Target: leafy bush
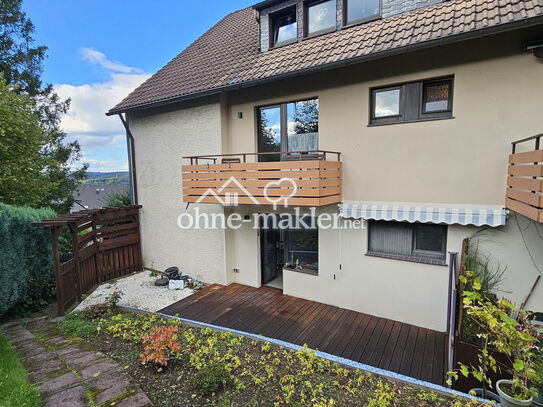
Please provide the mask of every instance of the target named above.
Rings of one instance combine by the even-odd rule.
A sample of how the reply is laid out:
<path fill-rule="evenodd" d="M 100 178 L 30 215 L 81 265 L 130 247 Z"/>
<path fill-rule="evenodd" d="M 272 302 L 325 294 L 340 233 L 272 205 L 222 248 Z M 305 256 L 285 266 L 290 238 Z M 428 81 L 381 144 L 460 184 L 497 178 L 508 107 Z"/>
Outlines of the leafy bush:
<path fill-rule="evenodd" d="M 89 338 L 97 333 L 97 326 L 85 320 L 83 313 L 71 313 L 66 316 L 59 326 L 62 332 L 65 334 L 71 335 L 80 338 Z"/>
<path fill-rule="evenodd" d="M 50 232 L 40 227 L 31 225 L 30 223 L 57 216 L 51 209 L 34 209 L 27 207 L 16 207 L 0 203 L 0 317 L 15 311 L 19 314 L 40 309 L 54 297 L 54 275 L 52 267 L 51 246 L 51 236 Z"/>
<path fill-rule="evenodd" d="M 99 304 L 93 305 L 85 309 L 84 313 L 86 318 L 92 320 L 97 320 L 105 317 L 106 315 L 110 310 L 110 308 L 108 304 L 102 303 L 103 304 Z"/>
<path fill-rule="evenodd" d="M 222 390 L 226 389 L 232 385 L 232 380 L 229 372 L 224 364 L 218 364 L 211 364 L 206 366 L 196 374 L 196 375 L 192 380 L 192 385 L 195 391 L 202 395 L 207 396 Z"/>
<path fill-rule="evenodd" d="M 107 196 L 105 202 L 102 206 L 105 208 L 130 205 L 131 203 L 131 198 L 130 194 L 128 190 L 124 190 L 122 191 L 113 193 Z"/>
<path fill-rule="evenodd" d="M 151 335 L 145 336 L 142 339 L 144 345 L 144 352 L 139 356 L 142 363 L 152 362 L 160 366 L 167 366 L 172 354 L 180 352 L 181 348 L 177 336 L 179 330 L 179 326 L 158 326 L 153 329 Z"/>

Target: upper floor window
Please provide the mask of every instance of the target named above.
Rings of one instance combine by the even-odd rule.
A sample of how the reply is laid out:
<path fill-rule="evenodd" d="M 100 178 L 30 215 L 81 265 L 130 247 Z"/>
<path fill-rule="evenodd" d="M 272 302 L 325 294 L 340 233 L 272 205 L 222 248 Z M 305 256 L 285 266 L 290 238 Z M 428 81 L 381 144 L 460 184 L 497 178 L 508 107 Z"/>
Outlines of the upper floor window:
<path fill-rule="evenodd" d="M 347 25 L 369 21 L 379 18 L 381 13 L 381 7 L 380 0 L 345 0 L 344 5 L 345 10 L 344 11 L 345 21 L 343 22 Z"/>
<path fill-rule="evenodd" d="M 318 130 L 319 126 L 319 104 L 318 99 L 305 100 L 258 108 L 258 138 L 259 152 L 266 153 L 279 153 L 277 154 L 266 154 L 259 157 L 261 161 L 274 161 L 296 159 L 300 158 L 299 154 L 294 155 L 287 153 L 312 151 L 318 150 L 319 144 Z M 307 154 L 307 158 L 311 158 L 312 154 Z"/>
<path fill-rule="evenodd" d="M 452 117 L 453 78 L 445 78 L 443 79 L 414 82 L 380 88 L 372 89 L 370 94 L 371 98 L 370 102 L 371 106 L 370 124 L 387 124 L 448 118 Z"/>
<path fill-rule="evenodd" d="M 297 28 L 298 28 L 296 16 L 296 8 L 293 7 L 275 14 L 271 16 L 271 24 L 272 40 L 270 45 L 273 46 L 291 42 L 297 40 Z"/>
<path fill-rule="evenodd" d="M 336 0 L 324 0 L 326 1 L 311 2 L 306 5 L 305 10 L 305 32 L 306 36 L 309 36 L 334 30 L 336 26 Z"/>

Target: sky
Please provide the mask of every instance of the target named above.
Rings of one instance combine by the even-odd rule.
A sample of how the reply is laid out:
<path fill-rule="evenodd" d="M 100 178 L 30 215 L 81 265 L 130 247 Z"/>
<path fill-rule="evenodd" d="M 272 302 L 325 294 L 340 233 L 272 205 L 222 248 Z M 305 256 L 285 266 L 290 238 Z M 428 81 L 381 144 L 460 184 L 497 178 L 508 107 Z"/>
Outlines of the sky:
<path fill-rule="evenodd" d="M 228 13 L 255 4 L 256 0 L 210 0 L 204 1 L 170 0 L 24 0 L 23 8 L 34 24 L 36 44 L 48 46 L 48 57 L 44 63 L 43 81 L 54 85 L 57 93 L 63 98 L 71 98 L 71 109 L 61 122 L 69 140 L 77 139 L 82 147 L 83 161 L 89 163 L 89 171 L 126 171 L 128 167 L 124 129 L 118 117 L 107 117 L 103 114 L 120 101 L 136 87 L 173 58 Z"/>

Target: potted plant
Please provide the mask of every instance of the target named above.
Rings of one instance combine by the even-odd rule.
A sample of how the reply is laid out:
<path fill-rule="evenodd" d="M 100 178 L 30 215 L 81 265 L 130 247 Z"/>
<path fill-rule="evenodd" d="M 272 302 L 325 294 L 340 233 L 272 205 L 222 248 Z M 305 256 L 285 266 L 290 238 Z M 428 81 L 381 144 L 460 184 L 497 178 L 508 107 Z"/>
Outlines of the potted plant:
<path fill-rule="evenodd" d="M 480 280 L 468 272 L 463 278 L 466 284 L 470 278 L 472 291 L 463 291 L 463 300 L 464 308 L 469 317 L 479 325 L 483 332 L 480 336 L 484 343 L 479 359 L 480 366 L 470 368 L 460 363 L 460 373 L 466 377 L 472 375 L 484 384 L 492 384 L 486 375 L 490 367 L 494 372 L 500 369 L 495 360 L 488 351 L 489 347 L 507 356 L 513 369 L 504 368 L 511 374 L 511 380 L 499 380 L 496 385 L 502 407 L 525 406 L 530 406 L 538 391 L 531 386 L 536 378 L 535 366 L 538 353 L 538 342 L 537 335 L 528 320 L 528 314 L 524 311 L 519 311 L 516 319 L 512 317 L 515 311 L 514 305 L 503 299 L 490 299 L 479 292 L 481 286 Z M 451 372 L 452 378 L 459 375 L 455 372 Z"/>
<path fill-rule="evenodd" d="M 536 385 L 538 392 L 538 396 L 534 398 L 533 404 L 536 406 L 543 406 L 543 355 L 539 355 L 534 366 L 535 374 L 536 376 L 534 380 L 534 385 Z"/>

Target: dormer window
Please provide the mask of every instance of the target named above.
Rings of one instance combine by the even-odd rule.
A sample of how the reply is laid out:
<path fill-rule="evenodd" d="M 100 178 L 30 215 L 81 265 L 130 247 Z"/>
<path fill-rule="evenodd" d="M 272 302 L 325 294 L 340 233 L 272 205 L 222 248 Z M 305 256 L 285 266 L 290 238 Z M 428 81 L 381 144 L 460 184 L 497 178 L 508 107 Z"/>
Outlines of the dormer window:
<path fill-rule="evenodd" d="M 380 18 L 381 10 L 381 4 L 380 0 L 345 0 L 344 7 L 344 24 L 349 25 L 371 21 Z"/>
<path fill-rule="evenodd" d="M 284 10 L 283 10 L 271 16 L 271 24 L 273 36 L 271 42 L 271 46 L 283 45 L 295 41 L 297 38 L 297 29 L 296 8 L 294 7 Z"/>
<path fill-rule="evenodd" d="M 337 17 L 336 4 L 336 0 L 326 0 L 324 1 L 310 2 L 306 4 L 305 11 L 305 36 L 311 36 L 335 30 L 336 26 Z"/>

